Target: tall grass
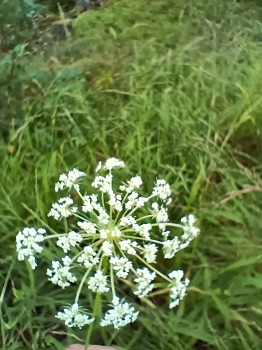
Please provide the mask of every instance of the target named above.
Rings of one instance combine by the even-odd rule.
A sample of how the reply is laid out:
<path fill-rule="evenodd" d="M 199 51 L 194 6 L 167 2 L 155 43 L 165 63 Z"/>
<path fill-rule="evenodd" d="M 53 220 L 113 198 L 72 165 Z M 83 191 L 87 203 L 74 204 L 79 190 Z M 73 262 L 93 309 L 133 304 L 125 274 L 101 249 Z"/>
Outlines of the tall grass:
<path fill-rule="evenodd" d="M 23 102 L 24 116 L 22 126 L 11 129 L 9 139 L 0 143 L 5 153 L 1 162 L 0 235 L 0 272 L 3 283 L 1 298 L 1 333 L 3 349 L 63 349 L 65 345 L 84 337 L 85 330 L 73 332 L 60 324 L 54 317 L 56 310 L 71 300 L 70 292 L 61 290 L 46 282 L 45 272 L 49 262 L 49 254 L 55 249 L 52 245 L 34 274 L 26 264 L 16 262 L 15 247 L 15 234 L 25 225 L 43 225 L 51 204 L 55 199 L 53 185 L 61 171 L 77 166 L 92 178 L 96 161 L 113 155 L 126 161 L 129 172 L 141 174 L 145 181 L 145 187 L 149 189 L 158 175 L 170 181 L 174 194 L 172 214 L 176 219 L 181 213 L 194 212 L 200 219 L 201 235 L 192 248 L 177 255 L 173 263 L 175 267 L 185 266 L 192 281 L 186 298 L 178 309 L 170 311 L 165 305 L 165 296 L 156 297 L 157 308 L 149 309 L 141 305 L 142 315 L 133 328 L 128 328 L 112 336 L 110 331 L 95 328 L 93 343 L 114 343 L 126 349 L 261 349 L 262 318 L 261 221 L 262 190 L 261 175 L 262 76 L 261 11 L 255 4 L 230 1 L 177 1 L 175 5 L 169 0 L 138 1 L 114 0 L 101 10 L 84 14 L 75 21 L 76 38 L 69 43 L 50 48 L 50 61 L 33 56 L 27 70 L 43 71 L 45 76 L 51 72 L 54 77 L 46 80 L 36 79 L 31 81 L 30 90 Z M 49 218 L 47 223 L 55 229 L 62 229 Z M 86 304 L 92 302 L 92 296 L 85 295 Z"/>

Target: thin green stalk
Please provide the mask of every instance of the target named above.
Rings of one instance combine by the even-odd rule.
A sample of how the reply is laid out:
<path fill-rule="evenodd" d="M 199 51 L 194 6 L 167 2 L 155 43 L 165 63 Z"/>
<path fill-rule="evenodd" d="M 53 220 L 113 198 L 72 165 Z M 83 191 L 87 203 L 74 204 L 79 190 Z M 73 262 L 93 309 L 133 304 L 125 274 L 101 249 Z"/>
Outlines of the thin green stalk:
<path fill-rule="evenodd" d="M 93 265 L 88 269 L 87 270 L 84 275 L 78 288 L 75 299 L 75 303 L 77 303 L 82 289 L 84 284 L 86 280 L 86 279 L 91 271 L 93 267 Z"/>
<path fill-rule="evenodd" d="M 151 265 L 148 263 L 142 258 L 137 254 L 136 257 L 147 266 L 147 267 L 155 272 L 164 279 L 168 281 L 170 283 L 173 281 L 166 276 L 156 269 Z"/>
<path fill-rule="evenodd" d="M 99 293 L 96 293 L 95 301 L 94 303 L 94 307 L 92 315 L 92 318 L 95 318 L 97 316 L 98 312 L 98 310 L 99 304 L 101 308 L 100 295 Z M 90 341 L 94 324 L 94 322 L 92 322 L 89 327 L 86 338 L 84 350 L 88 350 L 88 346 L 90 345 Z"/>
<path fill-rule="evenodd" d="M 6 341 L 5 330 L 4 321 L 2 315 L 2 306 L 4 301 L 4 297 L 9 279 L 15 263 L 15 260 L 13 260 L 8 270 L 4 283 L 0 296 L 0 313 L 1 331 L 2 343 L 3 347 L 2 350 L 6 350 Z"/>
<path fill-rule="evenodd" d="M 161 221 L 161 224 L 168 226 L 170 226 L 179 228 L 183 228 L 183 225 L 171 223 L 166 222 L 168 223 L 162 223 Z M 153 226 L 156 227 L 154 226 L 159 226 L 159 224 L 157 223 L 151 225 Z"/>
<path fill-rule="evenodd" d="M 143 241 L 155 243 L 160 244 L 164 244 L 164 242 L 159 241 L 150 239 L 146 239 L 142 237 L 132 236 L 126 236 L 125 234 L 124 238 L 130 238 L 136 240 L 143 240 Z"/>
<path fill-rule="evenodd" d="M 116 295 L 115 290 L 114 280 L 113 271 L 113 266 L 114 265 L 110 264 L 110 279 L 112 291 L 113 297 L 117 296 Z"/>

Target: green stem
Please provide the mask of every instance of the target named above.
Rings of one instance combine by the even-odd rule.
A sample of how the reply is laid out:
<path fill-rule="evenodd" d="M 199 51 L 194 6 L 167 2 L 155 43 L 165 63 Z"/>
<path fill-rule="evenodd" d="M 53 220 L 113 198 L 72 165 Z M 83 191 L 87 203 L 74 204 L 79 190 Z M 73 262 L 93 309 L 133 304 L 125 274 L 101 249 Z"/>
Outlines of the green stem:
<path fill-rule="evenodd" d="M 2 315 L 2 309 L 4 301 L 4 298 L 7 287 L 8 282 L 10 278 L 15 262 L 14 258 L 7 273 L 2 290 L 0 296 L 0 317 L 1 329 L 1 333 L 3 348 L 1 349 L 5 350 L 7 349 L 6 346 L 6 341 L 5 324 Z"/>
<path fill-rule="evenodd" d="M 142 258 L 137 254 L 136 257 L 147 266 L 147 267 L 155 272 L 164 279 L 168 281 L 170 283 L 173 281 L 166 276 L 156 269 L 151 265 L 148 263 Z"/>
<path fill-rule="evenodd" d="M 105 209 L 104 197 L 104 193 L 102 192 L 101 198 L 102 204 L 103 209 Z"/>
<path fill-rule="evenodd" d="M 75 303 L 78 303 L 78 301 L 81 291 L 86 280 L 86 279 L 91 271 L 93 267 L 93 265 L 88 269 L 87 270 L 84 275 L 78 288 L 77 293 L 75 299 Z"/>
<path fill-rule="evenodd" d="M 114 265 L 110 264 L 110 277 L 112 292 L 114 298 L 116 296 L 114 282 L 113 270 L 113 266 Z"/>
<path fill-rule="evenodd" d="M 57 234 L 57 232 L 50 227 L 50 226 L 46 224 L 46 222 L 41 219 L 33 210 L 29 208 L 26 204 L 22 203 L 23 207 L 29 211 L 39 222 L 51 232 L 54 232 L 52 233 Z"/>
<path fill-rule="evenodd" d="M 138 218 L 139 219 L 136 219 L 137 222 L 144 219 L 151 218 L 155 215 L 146 215 L 146 216 Z"/>
<path fill-rule="evenodd" d="M 86 338 L 84 350 L 88 350 L 88 346 L 90 345 L 90 341 L 94 324 L 94 322 L 92 322 L 89 327 Z M 98 314 L 97 310 L 100 303 L 100 295 L 101 294 L 97 293 L 95 299 L 93 311 L 92 316 L 92 318 L 96 318 L 94 317 Z"/>
<path fill-rule="evenodd" d="M 72 215 L 84 221 L 87 221 L 93 223 L 92 221 L 91 221 L 87 218 L 85 218 L 75 213 L 72 214 Z"/>
<path fill-rule="evenodd" d="M 57 238 L 58 237 L 67 235 L 67 233 L 59 233 L 61 234 L 57 234 L 46 236 L 45 235 L 44 240 L 52 239 L 53 238 Z"/>
<path fill-rule="evenodd" d="M 158 243 L 156 244 L 161 244 L 163 245 L 164 243 L 160 241 L 150 239 L 146 239 L 142 237 L 134 236 L 126 236 L 125 234 L 124 238 L 130 238 L 136 240 L 142 240 L 147 242 Z"/>

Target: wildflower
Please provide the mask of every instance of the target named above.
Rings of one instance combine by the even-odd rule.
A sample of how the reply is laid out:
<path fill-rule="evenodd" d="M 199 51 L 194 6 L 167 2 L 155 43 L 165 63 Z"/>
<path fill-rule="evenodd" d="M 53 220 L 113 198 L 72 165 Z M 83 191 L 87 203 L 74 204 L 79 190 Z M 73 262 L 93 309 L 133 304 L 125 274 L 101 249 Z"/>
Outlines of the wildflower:
<path fill-rule="evenodd" d="M 154 244 L 148 244 L 144 246 L 144 250 L 143 252 L 145 260 L 149 263 L 155 263 L 156 261 L 156 256 L 158 249 L 156 245 Z"/>
<path fill-rule="evenodd" d="M 111 257 L 109 261 L 113 266 L 113 269 L 117 271 L 116 274 L 117 277 L 122 278 L 126 278 L 129 272 L 132 267 L 132 262 L 130 262 L 127 258 L 121 257 L 122 258 L 115 257 Z"/>
<path fill-rule="evenodd" d="M 78 257 L 77 261 L 82 264 L 87 268 L 88 268 L 99 263 L 99 258 L 97 255 L 97 254 L 91 246 L 85 246 L 83 250 L 83 253 Z"/>
<path fill-rule="evenodd" d="M 135 241 L 132 242 L 129 238 L 128 240 L 123 240 L 119 242 L 120 249 L 123 251 L 125 251 L 130 255 L 136 255 L 136 248 L 138 247 L 138 243 Z"/>
<path fill-rule="evenodd" d="M 101 207 L 99 207 L 98 210 L 98 218 L 99 222 L 105 225 L 107 225 L 109 223 L 110 219 L 110 217 L 105 210 Z"/>
<path fill-rule="evenodd" d="M 96 225 L 93 223 L 85 221 L 81 222 L 82 221 L 78 221 L 77 224 L 80 228 L 88 234 L 93 235 L 96 233 Z"/>
<path fill-rule="evenodd" d="M 104 241 L 102 244 L 102 248 L 101 246 L 104 256 L 111 256 L 112 254 L 112 250 L 114 246 L 113 244 L 107 241 Z"/>
<path fill-rule="evenodd" d="M 123 228 L 124 227 L 128 226 L 132 227 L 135 231 L 139 231 L 140 227 L 137 223 L 136 219 L 131 215 L 127 216 L 126 218 L 126 216 L 122 216 L 119 222 L 119 226 Z"/>
<path fill-rule="evenodd" d="M 70 284 L 76 282 L 76 278 L 70 271 L 70 265 L 72 260 L 67 256 L 63 258 L 62 258 L 64 265 L 63 267 L 59 261 L 52 261 L 52 269 L 47 269 L 47 274 L 50 278 L 48 279 L 54 284 L 56 284 L 64 289 L 66 287 L 70 286 Z"/>
<path fill-rule="evenodd" d="M 74 231 L 70 231 L 67 236 L 58 237 L 60 238 L 57 241 L 57 245 L 62 248 L 65 253 L 67 253 L 70 249 L 71 246 L 75 247 L 78 243 L 82 242 L 83 239 L 81 235 L 78 233 Z"/>
<path fill-rule="evenodd" d="M 143 224 L 139 226 L 138 225 L 138 229 L 137 231 L 145 240 L 149 240 L 150 239 L 150 235 L 149 232 L 151 231 L 152 227 L 152 225 L 148 223 L 149 224 Z"/>
<path fill-rule="evenodd" d="M 120 297 L 114 296 L 113 301 L 112 299 L 113 308 L 107 311 L 104 317 L 101 321 L 100 324 L 102 327 L 110 325 L 113 325 L 115 329 L 117 329 L 135 321 L 136 320 L 139 313 L 138 311 L 135 311 L 135 308 L 126 302 L 121 302 L 119 298 Z"/>
<path fill-rule="evenodd" d="M 72 308 L 65 308 L 62 312 L 58 312 L 57 316 L 56 317 L 65 322 L 65 325 L 69 327 L 75 327 L 82 328 L 84 325 L 92 323 L 94 320 L 94 318 L 90 318 L 89 316 L 84 314 L 80 311 L 78 303 L 74 303 L 71 307 Z"/>
<path fill-rule="evenodd" d="M 167 276 L 158 270 L 156 265 L 152 266 L 157 260 L 158 255 L 163 254 L 165 259 L 172 259 L 177 252 L 187 247 L 193 239 L 197 237 L 199 233 L 194 215 L 191 214 L 181 219 L 180 223 L 176 224 L 169 221 L 167 205 L 171 202 L 171 188 L 165 180 L 156 180 L 151 196 L 145 197 L 138 193 L 143 183 L 141 177 L 137 175 L 126 181 L 115 191 L 112 170 L 125 167 L 124 162 L 115 158 L 111 158 L 106 161 L 98 164 L 97 173 L 92 183 L 94 194 L 81 194 L 79 182 L 86 174 L 76 169 L 62 174 L 55 186 L 56 191 L 67 189 L 77 191 L 76 204 L 71 197 L 63 197 L 53 204 L 48 216 L 52 217 L 56 220 L 73 216 L 67 223 L 73 225 L 73 229 L 66 234 L 59 234 L 46 235 L 43 229 L 26 228 L 18 233 L 16 240 L 19 261 L 27 258 L 32 267 L 36 267 L 35 255 L 42 252 L 41 241 L 49 239 L 55 239 L 57 244 L 66 254 L 70 251 L 70 256 L 65 256 L 61 262 L 56 260 L 52 261 L 52 266 L 47 271 L 47 276 L 52 283 L 64 288 L 77 281 L 76 277 L 72 272 L 72 266 L 78 277 L 83 271 L 82 278 L 78 288 L 74 304 L 56 315 L 70 327 L 81 327 L 94 321 L 79 309 L 78 299 L 81 294 L 81 290 L 85 285 L 96 294 L 113 293 L 112 308 L 107 311 L 101 321 L 101 326 L 112 325 L 117 329 L 136 320 L 138 313 L 132 305 L 121 300 L 115 293 L 117 280 L 122 279 L 130 285 L 135 284 L 134 295 L 140 298 L 147 297 L 155 287 L 154 283 L 155 279 L 164 279 L 170 289 L 170 308 L 175 307 L 184 298 L 189 281 L 181 270 L 173 271 Z M 102 171 L 109 171 L 103 176 Z"/>
<path fill-rule="evenodd" d="M 75 168 L 71 171 L 69 171 L 60 175 L 59 180 L 60 181 L 55 184 L 55 191 L 57 192 L 66 188 L 70 189 L 69 190 L 73 187 L 75 190 L 80 191 L 80 188 L 78 183 L 77 185 L 77 180 L 87 175 L 83 172 L 82 172 Z"/>
<path fill-rule="evenodd" d="M 199 235 L 200 231 L 195 225 L 196 220 L 194 215 L 190 215 L 181 219 L 181 223 L 183 224 L 183 230 L 184 232 L 182 236 L 183 241 L 187 241 L 188 240 L 190 241 L 197 237 Z"/>
<path fill-rule="evenodd" d="M 181 300 L 185 297 L 186 293 L 186 288 L 189 284 L 189 279 L 186 278 L 183 282 L 182 279 L 184 275 L 184 272 L 180 270 L 179 270 L 171 272 L 168 276 L 172 279 L 174 279 L 176 285 L 171 288 L 170 293 L 171 302 L 170 303 L 169 308 L 173 308 L 177 306 Z"/>
<path fill-rule="evenodd" d="M 179 237 L 176 237 L 172 240 L 166 240 L 163 244 L 164 257 L 168 259 L 169 259 L 173 258 L 177 251 L 178 252 L 180 249 L 180 243 L 181 243 L 178 238 Z"/>
<path fill-rule="evenodd" d="M 28 260 L 32 268 L 35 269 L 37 265 L 36 263 L 35 256 L 33 256 L 37 253 L 41 253 L 43 249 L 38 243 L 40 243 L 44 241 L 44 235 L 46 232 L 46 230 L 41 228 L 37 230 L 31 227 L 26 227 L 16 235 L 16 247 L 18 254 L 18 261 L 25 260 L 25 257 L 28 257 Z"/>
<path fill-rule="evenodd" d="M 161 179 L 157 180 L 155 185 L 153 189 L 152 195 L 157 197 L 167 204 L 170 204 L 171 200 L 171 190 L 169 184 L 164 180 Z"/>
<path fill-rule="evenodd" d="M 110 193 L 110 197 L 108 203 L 113 209 L 119 212 L 121 212 L 123 210 L 122 201 L 122 196 L 120 195 L 115 195 L 114 193 Z"/>
<path fill-rule="evenodd" d="M 127 184 L 121 185 L 120 188 L 121 191 L 125 191 L 126 193 L 130 193 L 136 189 L 139 189 L 141 186 L 143 182 L 140 176 L 134 176 L 136 177 L 132 177 L 128 182 L 127 180 Z"/>
<path fill-rule="evenodd" d="M 135 280 L 134 278 L 134 282 L 137 282 L 137 288 L 134 292 L 134 294 L 138 296 L 140 298 L 146 297 L 147 296 L 149 292 L 153 290 L 154 286 L 151 282 L 153 281 L 156 275 L 156 273 L 154 272 L 150 272 L 148 268 L 141 268 L 143 269 L 138 269 L 137 268 L 136 273 L 138 277 Z"/>
<path fill-rule="evenodd" d="M 72 207 L 73 201 L 70 197 L 62 197 L 64 198 L 60 198 L 57 203 L 52 204 L 52 208 L 49 213 L 48 215 L 50 218 L 50 216 L 54 217 L 55 220 L 58 220 L 64 217 L 65 218 L 66 218 L 73 214 L 77 212 L 77 207 Z"/>
<path fill-rule="evenodd" d="M 125 167 L 125 163 L 122 161 L 116 158 L 112 157 L 112 158 L 107 159 L 104 165 L 103 167 L 102 165 L 102 169 L 111 171 L 112 169 L 117 168 L 123 168 Z"/>
<path fill-rule="evenodd" d="M 113 175 L 111 174 L 109 174 L 104 177 L 102 176 L 97 176 L 94 180 L 92 184 L 92 187 L 99 189 L 100 191 L 104 193 L 108 193 L 108 194 L 112 192 L 112 181 Z"/>
<path fill-rule="evenodd" d="M 94 194 L 90 196 L 88 195 L 83 196 L 83 204 L 82 208 L 83 212 L 88 213 L 86 212 L 91 213 L 97 206 L 97 195 L 94 195 Z"/>
<path fill-rule="evenodd" d="M 102 271 L 100 270 L 98 270 L 93 277 L 90 278 L 88 284 L 88 288 L 90 289 L 94 292 L 101 293 L 99 294 L 104 293 L 109 291 L 109 289 L 107 286 L 107 276 L 103 275 Z"/>

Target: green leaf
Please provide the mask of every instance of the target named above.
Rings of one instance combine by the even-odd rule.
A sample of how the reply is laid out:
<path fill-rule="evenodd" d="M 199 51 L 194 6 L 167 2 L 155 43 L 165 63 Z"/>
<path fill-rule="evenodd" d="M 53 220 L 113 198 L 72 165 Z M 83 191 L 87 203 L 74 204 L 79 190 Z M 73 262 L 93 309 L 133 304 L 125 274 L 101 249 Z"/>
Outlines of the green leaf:
<path fill-rule="evenodd" d="M 229 271 L 243 267 L 255 264 L 256 263 L 262 258 L 262 255 L 258 256 L 245 259 L 242 259 L 233 263 L 233 264 L 228 265 L 223 271 L 224 272 Z"/>

